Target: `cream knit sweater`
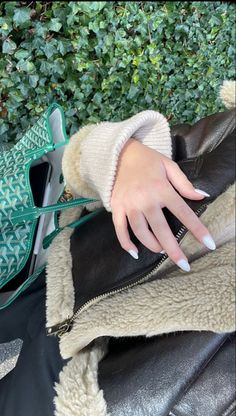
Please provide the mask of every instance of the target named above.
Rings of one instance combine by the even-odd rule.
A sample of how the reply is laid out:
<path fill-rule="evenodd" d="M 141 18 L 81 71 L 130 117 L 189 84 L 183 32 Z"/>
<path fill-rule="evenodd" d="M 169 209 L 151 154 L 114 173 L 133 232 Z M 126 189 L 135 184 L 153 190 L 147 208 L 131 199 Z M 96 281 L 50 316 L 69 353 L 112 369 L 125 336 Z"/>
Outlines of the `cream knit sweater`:
<path fill-rule="evenodd" d="M 107 210 L 111 211 L 110 203 L 111 195 L 116 174 L 117 166 L 120 153 L 125 144 L 131 137 L 140 141 L 145 145 L 160 152 L 166 156 L 172 159 L 172 144 L 169 125 L 165 117 L 157 111 L 148 110 L 141 112 L 126 120 L 119 122 L 102 122 L 96 125 L 89 125 L 82 128 L 75 134 L 71 137 L 70 141 L 65 150 L 62 163 L 62 166 L 66 184 L 76 196 L 81 196 L 99 199 Z M 94 209 L 94 204 L 87 206 L 88 209 Z"/>

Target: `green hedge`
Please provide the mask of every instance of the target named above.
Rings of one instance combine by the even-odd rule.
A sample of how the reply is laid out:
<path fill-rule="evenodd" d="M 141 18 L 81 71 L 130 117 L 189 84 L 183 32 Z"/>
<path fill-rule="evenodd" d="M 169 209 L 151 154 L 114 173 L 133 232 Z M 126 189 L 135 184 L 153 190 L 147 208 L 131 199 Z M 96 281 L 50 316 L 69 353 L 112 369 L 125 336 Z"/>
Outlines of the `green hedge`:
<path fill-rule="evenodd" d="M 17 140 L 27 128 L 50 103 L 57 100 L 64 108 L 66 113 L 68 134 L 72 134 L 78 127 L 87 123 L 102 120 L 121 120 L 145 109 L 158 110 L 167 116 L 171 124 L 177 120 L 193 122 L 201 117 L 219 110 L 223 109 L 218 97 L 219 87 L 224 79 L 233 79 L 235 75 L 235 6 L 228 2 L 58 2 L 2 2 L 0 6 L 0 18 L 2 51 L 0 55 L 0 78 L 1 82 L 0 99 L 0 130 L 1 140 L 6 142 Z"/>

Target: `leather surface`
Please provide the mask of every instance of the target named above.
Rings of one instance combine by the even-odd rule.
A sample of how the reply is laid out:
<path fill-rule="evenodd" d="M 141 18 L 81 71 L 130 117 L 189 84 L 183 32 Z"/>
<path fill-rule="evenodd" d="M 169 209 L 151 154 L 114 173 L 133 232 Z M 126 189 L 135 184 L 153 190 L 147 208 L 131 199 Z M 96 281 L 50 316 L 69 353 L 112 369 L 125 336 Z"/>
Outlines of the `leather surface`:
<path fill-rule="evenodd" d="M 163 256 L 158 253 L 154 253 L 147 249 L 134 235 L 129 226 L 130 236 L 138 248 L 140 254 L 138 260 L 134 260 L 131 256 L 122 249 L 116 236 L 111 214 L 104 210 L 89 222 L 83 225 L 74 231 L 71 238 L 71 250 L 73 265 L 72 269 L 75 292 L 75 311 L 87 301 L 97 296 L 125 286 L 137 281 L 139 278 L 148 273 L 159 263 Z M 194 201 L 185 199 L 185 202 L 195 211 L 206 203 L 210 203 L 228 187 L 235 179 L 235 131 L 233 131 L 212 151 L 194 158 L 188 159 L 178 162 L 180 167 L 195 187 L 204 190 L 210 194 L 210 198 L 206 198 L 202 201 Z M 174 235 L 178 235 L 177 234 L 182 225 L 178 219 L 169 211 L 165 208 L 163 212 Z M 152 278 L 162 278 L 167 276 L 162 276 L 157 273 Z M 173 269 L 177 267 L 173 262 Z"/>
<path fill-rule="evenodd" d="M 193 385 L 190 386 L 187 391 L 174 407 L 172 410 L 171 415 L 176 416 L 187 416 L 206 415 L 215 416 L 222 415 L 227 416 L 231 415 L 236 411 L 235 390 L 235 367 L 236 363 L 235 358 L 235 335 L 233 334 L 227 338 L 225 342 L 207 365 L 203 372 L 199 376 Z"/>
<path fill-rule="evenodd" d="M 171 128 L 171 133 L 174 157 L 172 158 L 176 161 L 191 158 L 212 150 L 227 136 L 235 129 L 236 120 L 235 109 L 227 111 L 213 114 L 198 121 L 192 126 L 188 124 L 180 124 L 176 125 Z"/>
<path fill-rule="evenodd" d="M 185 332 L 147 338 L 113 339 L 108 355 L 99 363 L 99 383 L 104 392 L 104 396 L 112 416 L 167 416 L 171 411 L 176 412 L 176 416 L 223 416 L 219 411 L 229 403 L 234 394 L 234 385 L 233 381 L 234 373 L 232 349 L 229 345 L 227 334 L 215 334 L 208 332 Z M 216 399 L 215 395 L 221 392 L 221 398 Z M 221 360 L 218 361 L 218 354 L 221 350 Z M 215 365 L 210 362 L 215 358 Z M 224 358 L 229 361 L 224 363 Z M 199 382 L 201 386 L 197 388 Z M 206 389 L 204 395 L 204 385 Z M 203 406 L 198 406 L 199 402 Z"/>

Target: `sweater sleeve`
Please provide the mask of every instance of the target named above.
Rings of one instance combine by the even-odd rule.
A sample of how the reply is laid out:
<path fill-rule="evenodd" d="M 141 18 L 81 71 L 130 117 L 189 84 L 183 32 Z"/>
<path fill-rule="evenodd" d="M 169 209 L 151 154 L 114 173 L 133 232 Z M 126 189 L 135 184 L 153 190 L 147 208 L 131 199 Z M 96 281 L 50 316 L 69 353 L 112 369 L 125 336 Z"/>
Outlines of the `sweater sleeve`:
<path fill-rule="evenodd" d="M 138 140 L 148 147 L 158 151 L 168 157 L 172 159 L 172 144 L 169 125 L 165 117 L 158 112 L 150 110 L 143 111 L 128 119 L 121 122 L 103 122 L 96 125 L 89 125 L 82 128 L 76 134 L 72 136 L 64 152 L 62 163 L 62 168 L 66 183 L 75 195 L 80 196 L 99 199 L 105 207 L 107 211 L 111 211 L 110 203 L 111 195 L 115 179 L 120 152 L 126 143 L 131 137 Z M 99 202 L 96 206 L 100 206 Z"/>

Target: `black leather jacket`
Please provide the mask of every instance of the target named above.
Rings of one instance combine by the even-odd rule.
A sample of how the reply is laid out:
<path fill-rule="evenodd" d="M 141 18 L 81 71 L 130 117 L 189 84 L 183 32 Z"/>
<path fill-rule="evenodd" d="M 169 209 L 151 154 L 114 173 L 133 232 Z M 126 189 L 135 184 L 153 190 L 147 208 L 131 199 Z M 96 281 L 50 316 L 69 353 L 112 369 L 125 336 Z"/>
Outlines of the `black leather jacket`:
<path fill-rule="evenodd" d="M 149 338 L 141 337 L 127 337 L 110 339 L 109 352 L 99 365 L 99 384 L 103 390 L 110 414 L 116 416 L 227 416 L 235 414 L 234 353 L 235 335 L 226 333 L 218 334 L 209 331 L 201 332 L 186 331 L 163 335 L 159 335 Z M 75 294 L 74 313 L 89 301 L 107 293 L 111 294 L 142 283 L 144 278 L 155 268 L 157 273 L 151 276 L 151 280 L 160 279 L 167 279 L 169 275 L 177 266 L 173 264 L 164 274 L 158 273 L 158 266 L 164 262 L 167 256 L 149 251 L 135 237 L 130 229 L 131 238 L 137 246 L 140 254 L 140 261 L 136 262 L 129 256 L 125 256 L 116 237 L 110 213 L 103 210 L 98 216 L 91 220 L 88 227 L 81 227 L 73 232 L 71 239 L 72 271 Z M 194 125 L 177 125 L 172 128 L 172 137 L 175 160 L 195 187 L 206 191 L 211 196 L 200 201 L 185 200 L 198 216 L 202 215 L 209 205 L 235 181 L 235 111 L 231 110 L 207 117 Z M 187 231 L 173 214 L 164 208 L 164 213 L 172 231 L 180 243 Z M 65 328 L 70 331 L 73 323 L 69 319 Z M 110 279 L 103 279 L 108 274 Z"/>

